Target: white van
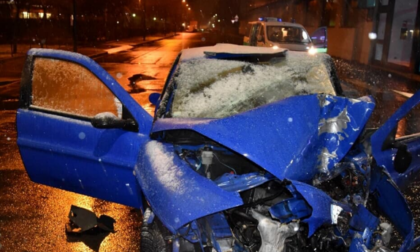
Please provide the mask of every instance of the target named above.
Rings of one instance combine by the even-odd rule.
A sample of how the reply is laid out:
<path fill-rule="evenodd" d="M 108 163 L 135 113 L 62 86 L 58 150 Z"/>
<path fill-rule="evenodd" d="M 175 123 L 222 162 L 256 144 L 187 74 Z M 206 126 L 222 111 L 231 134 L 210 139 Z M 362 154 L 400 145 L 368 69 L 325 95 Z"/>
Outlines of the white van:
<path fill-rule="evenodd" d="M 244 37 L 244 45 L 267 47 L 277 46 L 283 48 L 294 51 L 308 51 L 313 48 L 312 42 L 310 37 L 305 29 L 302 25 L 296 23 L 282 22 L 282 20 L 277 18 L 259 18 L 259 21 L 249 23 L 249 35 Z"/>

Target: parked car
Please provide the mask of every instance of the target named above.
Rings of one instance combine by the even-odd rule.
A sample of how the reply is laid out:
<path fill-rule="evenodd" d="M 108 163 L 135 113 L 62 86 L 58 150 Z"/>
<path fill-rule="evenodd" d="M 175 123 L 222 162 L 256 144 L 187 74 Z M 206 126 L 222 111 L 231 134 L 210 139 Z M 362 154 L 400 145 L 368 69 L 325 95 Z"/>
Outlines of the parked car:
<path fill-rule="evenodd" d="M 297 51 L 309 51 L 312 47 L 312 42 L 310 37 L 305 29 L 302 25 L 296 23 L 284 22 L 279 18 L 259 18 L 259 20 L 254 22 L 250 22 L 248 30 L 249 34 L 244 37 L 244 45 L 256 46 L 261 47 L 271 47 L 276 46 L 290 50 Z"/>
<path fill-rule="evenodd" d="M 394 228 L 403 240 L 399 251 L 408 251 L 419 245 L 419 239 L 414 239 L 413 216 L 400 190 L 408 185 L 419 172 L 420 143 L 419 134 L 396 138 L 396 125 L 420 100 L 420 93 L 415 94 L 380 129 L 369 129 L 365 126 L 376 104 L 370 96 L 353 99 L 344 97 L 331 58 L 325 54 L 312 55 L 278 49 L 219 44 L 215 46 L 182 50 L 171 69 L 162 94 L 152 94 L 149 99 L 156 107 L 155 116 L 151 116 L 103 69 L 91 59 L 75 53 L 44 49 L 33 49 L 28 52 L 21 85 L 20 104 L 17 114 L 18 145 L 26 169 L 31 179 L 35 182 L 142 209 L 144 215 L 141 243 L 141 251 L 347 251 L 390 251 L 389 244 Z"/>

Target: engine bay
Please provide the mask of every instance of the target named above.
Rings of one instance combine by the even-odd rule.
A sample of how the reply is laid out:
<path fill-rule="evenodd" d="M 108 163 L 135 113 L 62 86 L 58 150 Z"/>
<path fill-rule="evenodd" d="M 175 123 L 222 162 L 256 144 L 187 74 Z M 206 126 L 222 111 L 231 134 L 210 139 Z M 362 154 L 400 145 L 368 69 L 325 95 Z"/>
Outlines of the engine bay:
<path fill-rule="evenodd" d="M 291 180 L 280 180 L 251 161 L 245 156 L 234 152 L 193 131 L 167 131 L 163 139 L 173 144 L 176 155 L 198 174 L 212 181 L 222 189 L 232 192 L 238 192 L 243 201 L 243 205 L 196 220 L 178 231 L 183 235 L 176 239 L 180 251 L 194 251 L 194 245 L 199 244 L 206 251 L 213 249 L 217 251 L 259 251 L 263 252 L 280 251 L 288 252 L 309 251 L 392 251 L 389 247 L 391 238 L 395 229 L 404 235 L 400 225 L 391 222 L 395 218 L 382 209 L 384 202 L 378 194 L 380 188 L 392 186 L 378 181 L 378 176 L 386 178 L 386 173 L 374 164 L 366 146 L 362 144 L 355 145 L 341 162 L 328 174 L 319 174 L 311 181 L 305 183 Z"/>

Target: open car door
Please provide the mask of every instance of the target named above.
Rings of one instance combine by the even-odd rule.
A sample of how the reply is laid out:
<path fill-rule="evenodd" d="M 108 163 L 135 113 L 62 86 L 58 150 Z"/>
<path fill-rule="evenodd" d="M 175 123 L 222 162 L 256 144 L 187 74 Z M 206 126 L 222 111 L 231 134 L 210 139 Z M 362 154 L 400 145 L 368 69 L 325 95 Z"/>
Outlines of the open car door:
<path fill-rule="evenodd" d="M 410 130 L 408 135 L 404 133 L 409 125 L 419 127 L 416 121 L 419 116 L 419 109 L 417 105 L 420 103 L 420 92 L 418 92 L 409 99 L 388 119 L 386 123 L 377 130 L 371 137 L 372 153 L 378 165 L 386 168 L 388 172 L 396 184 L 400 189 L 404 189 L 416 178 L 420 171 L 420 132 L 417 127 L 417 133 L 412 134 L 414 130 Z"/>
<path fill-rule="evenodd" d="M 320 52 L 327 53 L 328 42 L 327 37 L 327 27 L 320 27 L 311 34 L 311 38 L 313 45 L 316 49 L 318 53 Z"/>
<path fill-rule="evenodd" d="M 20 100 L 20 107 L 17 112 L 18 145 L 23 162 L 31 180 L 38 183 L 138 208 L 142 207 L 141 192 L 133 172 L 140 151 L 149 140 L 148 134 L 151 128 L 152 119 L 108 73 L 92 60 L 79 54 L 54 50 L 34 49 L 29 51 L 22 76 Z"/>

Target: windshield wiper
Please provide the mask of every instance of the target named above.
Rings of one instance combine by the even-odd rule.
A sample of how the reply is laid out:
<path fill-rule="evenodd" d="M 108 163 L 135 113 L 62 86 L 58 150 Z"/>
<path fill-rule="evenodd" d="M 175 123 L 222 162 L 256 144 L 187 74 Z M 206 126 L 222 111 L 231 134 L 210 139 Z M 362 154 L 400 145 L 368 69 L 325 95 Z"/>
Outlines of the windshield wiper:
<path fill-rule="evenodd" d="M 237 61 L 241 61 L 253 63 L 265 62 L 269 62 L 274 58 L 285 57 L 287 52 L 287 50 L 286 50 L 276 53 L 244 53 L 240 54 L 230 53 L 221 52 L 223 53 L 215 52 L 204 52 L 207 58 L 216 59 L 233 60 Z"/>

